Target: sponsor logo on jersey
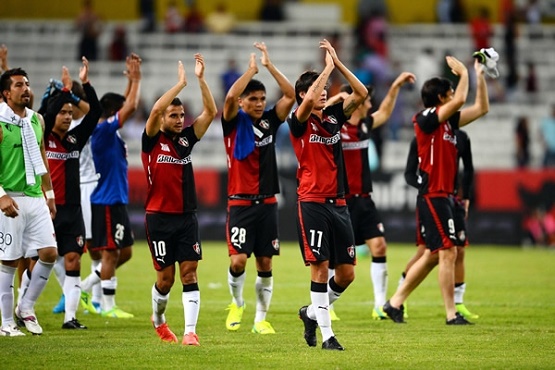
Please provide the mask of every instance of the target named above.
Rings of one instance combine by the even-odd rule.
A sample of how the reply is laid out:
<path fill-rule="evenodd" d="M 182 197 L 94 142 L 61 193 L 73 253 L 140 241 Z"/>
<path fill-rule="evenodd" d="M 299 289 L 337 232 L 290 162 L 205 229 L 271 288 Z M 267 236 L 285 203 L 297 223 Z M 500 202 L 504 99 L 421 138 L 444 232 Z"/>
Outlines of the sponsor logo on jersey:
<path fill-rule="evenodd" d="M 49 148 L 57 148 L 57 146 L 54 140 L 49 140 L 49 145 L 48 143 Z"/>
<path fill-rule="evenodd" d="M 309 142 L 312 143 L 318 143 L 326 145 L 333 145 L 339 142 L 340 141 L 340 137 L 339 133 L 338 133 L 331 137 L 323 137 L 319 135 L 315 134 L 311 134 L 309 138 Z"/>
<path fill-rule="evenodd" d="M 273 141 L 273 135 L 270 135 L 262 140 L 255 142 L 256 147 L 261 147 L 266 146 L 272 143 Z"/>
<path fill-rule="evenodd" d="M 186 165 L 190 163 L 191 163 L 191 157 L 190 155 L 184 158 L 180 159 L 172 157 L 171 155 L 159 154 L 157 158 L 157 163 L 166 163 L 182 165 Z"/>
<path fill-rule="evenodd" d="M 169 145 L 164 143 L 160 143 L 161 147 L 161 150 L 166 152 L 170 152 L 170 150 Z"/>
<path fill-rule="evenodd" d="M 452 135 L 448 132 L 444 132 L 443 136 L 443 140 L 452 143 L 454 145 L 458 144 L 457 143 L 456 135 Z"/>
<path fill-rule="evenodd" d="M 352 150 L 363 149 L 368 148 L 369 144 L 369 140 L 365 140 L 353 142 L 348 142 L 342 141 L 342 148 L 345 150 Z"/>
<path fill-rule="evenodd" d="M 48 159 L 61 160 L 66 160 L 74 158 L 79 158 L 79 151 L 76 150 L 71 152 L 67 153 L 56 152 L 48 151 L 46 153 Z"/>

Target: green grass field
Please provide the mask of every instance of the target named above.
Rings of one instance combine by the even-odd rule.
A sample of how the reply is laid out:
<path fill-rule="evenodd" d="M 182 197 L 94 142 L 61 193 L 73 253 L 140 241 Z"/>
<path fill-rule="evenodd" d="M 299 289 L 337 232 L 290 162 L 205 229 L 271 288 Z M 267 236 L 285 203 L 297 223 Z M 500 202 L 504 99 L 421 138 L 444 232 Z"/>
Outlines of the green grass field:
<path fill-rule="evenodd" d="M 356 280 L 334 306 L 341 320 L 333 323 L 334 331 L 346 352 L 324 351 L 319 347 L 309 348 L 302 337 L 303 326 L 297 315 L 298 308 L 309 302 L 309 269 L 303 265 L 298 248 L 295 243 L 283 243 L 281 255 L 274 261 L 274 296 L 268 317 L 278 334 L 262 336 L 250 332 L 255 311 L 254 280 L 256 274 L 253 259 L 249 260 L 245 297 L 247 305 L 242 326 L 236 333 L 225 330 L 226 307 L 230 301 L 227 283 L 228 258 L 224 242 L 205 242 L 203 246 L 204 259 L 199 266 L 199 283 L 201 291 L 201 310 L 197 330 L 201 343 L 201 347 L 187 347 L 162 343 L 156 336 L 149 319 L 151 313 L 150 292 L 156 276 L 145 243 L 135 245 L 133 259 L 118 271 L 118 289 L 117 302 L 120 307 L 135 314 L 135 318 L 126 320 L 106 319 L 79 311 L 77 318 L 90 329 L 74 332 L 61 330 L 63 315 L 53 315 L 51 310 L 58 300 L 61 290 L 54 276 L 36 306 L 37 315 L 44 330 L 44 335 L 0 339 L 0 369 L 116 369 L 362 369 L 385 368 L 426 369 L 555 369 L 555 250 L 473 245 L 467 252 L 467 289 L 465 300 L 467 307 L 481 316 L 472 327 L 446 327 L 442 301 L 438 287 L 436 270 L 413 294 L 408 302 L 410 316 L 406 325 L 394 324 L 391 320 L 376 322 L 371 319 L 372 289 L 369 274 L 370 257 L 359 256 Z M 395 290 L 400 272 L 414 251 L 410 245 L 390 244 L 388 254 L 389 276 L 389 296 Z M 183 313 L 181 299 L 181 284 L 175 284 L 166 315 L 170 326 L 180 338 L 183 334 Z M 89 258 L 83 256 L 83 271 L 89 271 Z"/>

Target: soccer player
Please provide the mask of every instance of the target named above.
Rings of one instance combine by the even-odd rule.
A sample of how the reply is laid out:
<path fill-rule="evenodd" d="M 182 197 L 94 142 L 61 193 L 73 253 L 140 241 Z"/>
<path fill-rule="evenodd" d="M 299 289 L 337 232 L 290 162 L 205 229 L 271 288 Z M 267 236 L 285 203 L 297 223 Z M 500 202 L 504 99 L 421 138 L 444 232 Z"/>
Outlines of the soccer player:
<path fill-rule="evenodd" d="M 372 190 L 372 184 L 368 153 L 368 143 L 371 138 L 371 130 L 379 127 L 386 123 L 393 111 L 400 88 L 407 82 L 414 83 L 415 79 L 414 73 L 402 72 L 392 84 L 386 96 L 376 111 L 368 115 L 371 108 L 371 96 L 373 92 L 373 87 L 367 86 L 368 96 L 345 123 L 341 129 L 343 153 L 347 176 L 349 191 L 346 197 L 354 233 L 356 245 L 367 244 L 372 257 L 370 275 L 374 290 L 374 306 L 371 317 L 376 320 L 387 319 L 386 315 L 382 312 L 382 307 L 386 300 L 387 288 L 387 272 L 386 255 L 387 247 L 384 227 L 379 213 L 371 196 Z M 346 98 L 353 91 L 349 85 L 342 85 L 340 93 L 329 99 L 327 105 L 331 105 Z"/>
<path fill-rule="evenodd" d="M 457 167 L 461 160 L 463 164 L 463 172 L 460 187 L 461 192 L 459 196 L 459 188 L 458 169 L 454 187 L 454 192 L 452 197 L 454 202 L 454 221 L 457 251 L 457 257 L 455 263 L 455 294 L 454 292 L 455 305 L 458 312 L 467 319 L 477 319 L 479 316 L 469 311 L 464 304 L 464 294 L 466 289 L 465 276 L 465 266 L 464 262 L 465 254 L 465 247 L 469 244 L 466 231 L 466 221 L 468 217 L 468 210 L 470 202 L 470 195 L 474 174 L 474 170 L 471 149 L 471 143 L 468 134 L 464 131 L 460 129 L 455 132 L 457 140 L 456 144 L 458 156 Z M 420 185 L 418 173 L 418 156 L 417 152 L 416 139 L 413 139 L 409 151 L 405 173 L 405 178 L 408 184 L 418 189 Z M 419 258 L 423 255 L 426 248 L 424 235 L 425 231 L 419 223 L 417 218 L 417 253 L 409 260 L 400 280 L 399 285 L 403 283 L 406 273 L 414 263 Z M 405 313 L 404 317 L 407 318 L 406 307 L 405 301 Z"/>
<path fill-rule="evenodd" d="M 24 335 L 14 322 L 14 279 L 19 261 L 27 257 L 38 257 L 30 278 L 29 285 L 15 310 L 15 317 L 33 334 L 40 335 L 43 331 L 36 317 L 34 305 L 47 283 L 54 264 L 57 258 L 57 249 L 52 220 L 56 213 L 55 199 L 43 142 L 44 123 L 37 113 L 27 108 L 32 95 L 27 74 L 23 69 L 16 68 L 5 71 L 0 78 L 0 92 L 4 100 L 0 105 L 0 211 L 0 231 L 4 237 L 0 241 L 0 308 L 2 321 L 0 335 L 5 336 L 20 336 Z"/>
<path fill-rule="evenodd" d="M 279 254 L 277 193 L 279 193 L 279 187 L 275 147 L 276 132 L 290 112 L 295 100 L 294 88 L 288 80 L 275 66 L 270 60 L 267 47 L 263 42 L 257 42 L 253 45 L 262 52 L 261 63 L 270 73 L 277 83 L 283 95 L 270 110 L 266 110 L 266 88 L 261 82 L 252 78 L 259 72 L 255 53 L 251 54 L 248 68 L 231 87 L 226 95 L 222 117 L 224 140 L 228 162 L 228 200 L 226 232 L 230 265 L 228 272 L 228 284 L 232 299 L 226 321 L 226 328 L 234 332 L 240 328 L 245 305 L 243 297 L 243 289 L 245 284 L 247 259 L 254 253 L 256 260 L 257 276 L 255 286 L 257 300 L 255 317 L 252 332 L 262 334 L 274 334 L 275 330 L 266 318 L 273 292 L 272 257 Z"/>
<path fill-rule="evenodd" d="M 102 317 L 123 318 L 130 318 L 134 315 L 124 311 L 117 306 L 115 300 L 117 285 L 116 268 L 127 262 L 131 258 L 134 239 L 127 209 L 128 199 L 128 182 L 127 173 L 128 167 L 126 146 L 118 131 L 135 111 L 138 105 L 140 96 L 141 70 L 141 59 L 137 54 L 132 54 L 126 58 L 126 74 L 129 82 L 124 96 L 114 93 L 106 93 L 100 100 L 103 112 L 91 138 L 91 145 L 95 167 L 99 175 L 99 181 L 91 196 L 93 243 L 93 251 L 100 250 L 102 254 L 101 260 L 100 273 L 102 292 L 101 313 Z M 88 292 L 83 291 L 81 298 L 91 313 L 96 311 Z M 88 276 L 98 281 L 98 276 L 96 272 Z"/>
<path fill-rule="evenodd" d="M 61 93 L 49 99 L 47 112 L 45 116 L 45 138 L 47 138 L 46 152 L 50 168 L 54 190 L 57 195 L 56 200 L 57 213 L 54 224 L 59 253 L 64 258 L 65 276 L 63 284 L 63 291 L 65 299 L 65 316 L 62 329 L 87 329 L 75 318 L 81 294 L 80 279 L 81 256 L 85 245 L 85 228 L 82 215 L 79 176 L 79 160 L 80 154 L 96 126 L 101 114 L 101 108 L 95 91 L 88 79 L 88 60 L 83 56 L 83 65 L 80 70 L 79 77 L 89 101 L 90 110 L 84 118 L 82 124 L 70 130 L 74 107 L 70 92 L 72 85 L 72 81 L 67 68 L 63 67 L 61 80 L 64 86 Z"/>
<path fill-rule="evenodd" d="M 422 101 L 425 108 L 413 116 L 413 121 L 418 152 L 419 170 L 422 181 L 420 188 L 420 196 L 417 200 L 417 211 L 426 233 L 426 250 L 408 271 L 404 282 L 383 307 L 384 312 L 395 322 L 404 323 L 403 303 L 414 289 L 420 284 L 435 266 L 439 266 L 439 283 L 446 311 L 446 325 L 465 325 L 470 323 L 456 309 L 454 300 L 455 264 L 457 253 L 455 246 L 454 208 L 451 196 L 453 192 L 453 183 L 457 169 L 457 152 L 455 131 L 459 128 L 466 125 L 486 114 L 489 109 L 489 101 L 483 66 L 476 60 L 474 66 L 477 84 L 476 98 L 474 104 L 461 110 L 467 99 L 469 80 L 468 72 L 464 64 L 452 56 L 446 56 L 446 61 L 452 71 L 460 79 L 454 91 L 449 80 L 442 78 L 433 78 L 426 81 L 421 90 Z"/>
<path fill-rule="evenodd" d="M 182 345 L 200 346 L 196 328 L 200 306 L 200 295 L 197 273 L 198 261 L 203 258 L 196 214 L 197 202 L 191 155 L 193 147 L 204 135 L 217 113 L 217 106 L 204 76 L 205 64 L 203 56 L 195 53 L 195 74 L 199 83 L 203 104 L 203 110 L 190 127 L 184 127 L 185 114 L 183 105 L 177 96 L 187 84 L 186 72 L 180 60 L 178 64 L 178 81 L 174 86 L 162 95 L 154 105 L 146 124 L 142 139 L 142 161 L 148 184 L 145 221 L 146 234 L 157 278 L 151 290 L 153 312 L 151 319 L 157 334 L 163 342 L 178 342 L 177 338 L 167 325 L 165 313 L 176 272 L 175 263 L 179 265 L 179 274 L 183 288 L 182 293 L 185 326 Z"/>
<path fill-rule="evenodd" d="M 311 305 L 300 307 L 299 316 L 304 324 L 304 338 L 309 346 L 317 346 L 316 330 L 319 325 L 322 336 L 322 348 L 328 350 L 344 350 L 337 340 L 332 330 L 329 312 L 329 304 L 338 299 L 354 279 L 354 266 L 356 262 L 355 242 L 350 218 L 345 198 L 348 189 L 341 145 L 341 127 L 368 95 L 367 89 L 339 59 L 333 46 L 325 39 L 318 44 L 325 52 L 325 66 L 322 72 L 307 71 L 301 74 L 295 85 L 295 92 L 298 106 L 287 119 L 290 129 L 290 135 L 298 162 L 297 178 L 298 182 L 297 222 L 298 226 L 300 248 L 305 264 L 310 265 L 311 283 L 310 291 Z M 327 96 L 326 84 L 335 67 L 340 72 L 354 91 L 342 101 L 334 105 L 326 106 Z M 328 267 L 335 268 L 335 276 L 328 281 Z"/>

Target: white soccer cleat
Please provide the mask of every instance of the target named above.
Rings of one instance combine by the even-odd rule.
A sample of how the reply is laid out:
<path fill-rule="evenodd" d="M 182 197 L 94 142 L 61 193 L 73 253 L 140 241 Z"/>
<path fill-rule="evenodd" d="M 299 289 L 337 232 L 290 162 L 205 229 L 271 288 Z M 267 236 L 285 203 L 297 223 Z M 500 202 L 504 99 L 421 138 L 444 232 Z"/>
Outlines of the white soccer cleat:
<path fill-rule="evenodd" d="M 42 334 L 43 330 L 39 324 L 34 311 L 21 311 L 18 305 L 15 310 L 15 315 L 16 319 L 19 323 L 23 323 L 28 331 L 35 335 L 39 335 Z"/>
<path fill-rule="evenodd" d="M 11 323 L 6 326 L 0 328 L 0 336 L 7 336 L 11 337 L 18 336 L 25 336 L 25 335 L 18 327 L 15 323 Z"/>

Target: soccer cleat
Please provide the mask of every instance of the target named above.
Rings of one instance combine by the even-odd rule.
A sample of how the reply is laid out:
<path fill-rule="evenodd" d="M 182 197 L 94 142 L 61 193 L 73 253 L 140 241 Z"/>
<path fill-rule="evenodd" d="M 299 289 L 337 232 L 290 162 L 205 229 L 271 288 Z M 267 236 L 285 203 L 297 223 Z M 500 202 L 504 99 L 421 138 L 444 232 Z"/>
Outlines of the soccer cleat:
<path fill-rule="evenodd" d="M 72 320 L 66 322 L 62 325 L 62 329 L 87 329 L 87 327 L 81 324 L 77 319 L 73 318 Z"/>
<path fill-rule="evenodd" d="M 375 320 L 387 320 L 387 315 L 383 312 L 383 308 L 381 307 L 376 307 L 378 308 L 374 308 L 372 312 L 372 318 Z"/>
<path fill-rule="evenodd" d="M 19 306 L 17 306 L 15 310 L 15 317 L 18 325 L 22 326 L 24 325 L 28 331 L 35 335 L 40 335 L 43 331 L 42 327 L 40 326 L 36 317 L 34 311 L 20 311 Z"/>
<path fill-rule="evenodd" d="M 66 295 L 62 294 L 57 304 L 53 309 L 52 312 L 55 314 L 65 313 L 65 296 Z"/>
<path fill-rule="evenodd" d="M 196 346 L 200 346 L 199 339 L 196 333 L 191 332 L 189 333 L 188 333 L 183 336 L 182 345 Z"/>
<path fill-rule="evenodd" d="M 340 321 L 340 319 L 337 315 L 333 309 L 329 311 L 329 313 L 331 321 Z"/>
<path fill-rule="evenodd" d="M 80 300 L 81 305 L 83 309 L 90 313 L 96 313 L 96 307 L 93 305 L 91 296 L 88 292 L 84 291 L 81 291 Z"/>
<path fill-rule="evenodd" d="M 130 313 L 128 313 L 120 309 L 116 306 L 114 306 L 111 310 L 107 311 L 101 310 L 101 317 L 119 318 L 123 319 L 132 318 L 134 317 L 134 315 Z"/>
<path fill-rule="evenodd" d="M 164 342 L 173 343 L 177 343 L 178 339 L 176 335 L 172 332 L 166 322 L 156 327 L 152 318 L 151 316 L 151 321 L 159 338 Z"/>
<path fill-rule="evenodd" d="M 244 302 L 241 307 L 238 307 L 236 303 L 232 303 L 226 308 L 229 312 L 226 321 L 226 328 L 231 331 L 235 331 L 239 329 L 241 325 L 242 316 L 246 306 Z"/>
<path fill-rule="evenodd" d="M 318 326 L 317 321 L 312 319 L 308 317 L 307 310 L 308 306 L 304 306 L 299 309 L 299 318 L 303 321 L 304 325 L 304 338 L 308 346 L 315 347 L 317 344 L 316 330 Z"/>
<path fill-rule="evenodd" d="M 456 309 L 464 318 L 469 319 L 478 319 L 479 317 L 479 315 L 471 313 L 466 307 L 463 303 L 459 303 L 461 304 L 456 304 Z"/>
<path fill-rule="evenodd" d="M 322 343 L 322 349 L 344 351 L 344 349 L 340 344 L 335 337 L 336 336 L 332 336 Z"/>
<path fill-rule="evenodd" d="M 466 320 L 466 318 L 462 316 L 459 312 L 457 312 L 455 318 L 454 318 L 450 320 L 446 320 L 446 324 L 449 325 L 472 325 L 474 324 Z"/>
<path fill-rule="evenodd" d="M 0 328 L 0 336 L 13 336 L 11 337 L 18 336 L 25 336 L 25 335 L 19 328 L 16 324 L 12 322 L 6 326 Z"/>
<path fill-rule="evenodd" d="M 264 320 L 259 322 L 255 323 L 252 328 L 252 333 L 265 334 L 275 334 L 275 330 L 269 322 Z"/>
<path fill-rule="evenodd" d="M 395 322 L 398 323 L 405 323 L 403 316 L 404 316 L 404 308 L 402 304 L 400 308 L 396 308 L 392 306 L 391 306 L 389 299 L 384 305 L 382 309 L 387 315 L 390 318 Z"/>

